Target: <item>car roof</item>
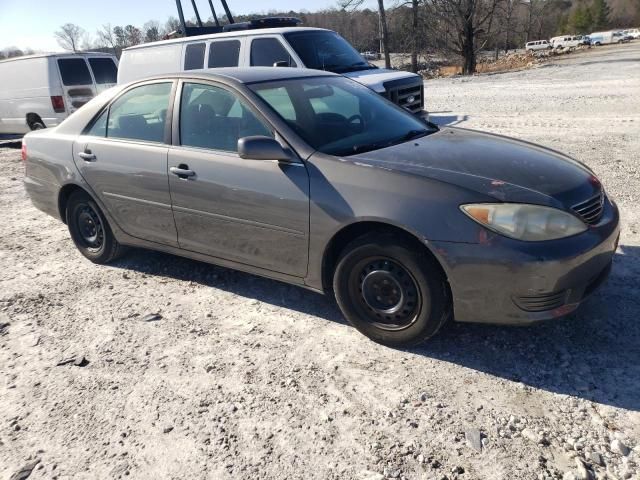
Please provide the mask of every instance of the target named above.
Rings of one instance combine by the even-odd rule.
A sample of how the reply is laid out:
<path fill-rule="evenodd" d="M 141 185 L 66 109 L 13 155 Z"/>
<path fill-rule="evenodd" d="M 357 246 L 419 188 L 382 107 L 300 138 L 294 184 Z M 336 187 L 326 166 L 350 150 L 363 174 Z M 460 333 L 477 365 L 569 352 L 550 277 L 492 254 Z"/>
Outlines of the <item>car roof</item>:
<path fill-rule="evenodd" d="M 238 83 L 247 84 L 299 78 L 326 77 L 340 77 L 340 75 L 330 72 L 318 70 L 283 67 L 230 67 L 226 68 L 221 68 L 197 70 L 192 70 L 170 74 L 158 75 L 142 79 L 138 79 L 130 83 L 139 83 L 148 80 L 167 79 L 172 78 L 211 80 L 231 80 Z"/>
<path fill-rule="evenodd" d="M 0 62 L 7 62 L 23 60 L 27 60 L 37 58 L 44 58 L 67 57 L 71 57 L 76 56 L 80 57 L 85 56 L 94 56 L 115 57 L 113 54 L 102 52 L 82 51 L 84 52 L 58 52 L 40 53 L 16 57 L 0 60 Z"/>
<path fill-rule="evenodd" d="M 144 48 L 148 48 L 165 45 L 178 44 L 189 42 L 203 41 L 216 39 L 233 38 L 244 36 L 264 35 L 283 34 L 293 32 L 316 31 L 323 31 L 332 32 L 330 30 L 312 27 L 283 27 L 279 28 L 266 28 L 242 30 L 232 31 L 201 35 L 186 37 L 182 37 L 161 41 L 146 43 L 129 47 L 123 51 L 135 50 Z"/>

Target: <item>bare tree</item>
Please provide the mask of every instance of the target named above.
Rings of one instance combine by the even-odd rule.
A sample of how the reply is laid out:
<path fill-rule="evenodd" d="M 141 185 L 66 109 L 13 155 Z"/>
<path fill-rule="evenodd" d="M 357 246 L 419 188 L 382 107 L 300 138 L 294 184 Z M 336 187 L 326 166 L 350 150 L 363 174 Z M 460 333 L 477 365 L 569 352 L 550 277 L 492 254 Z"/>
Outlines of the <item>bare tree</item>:
<path fill-rule="evenodd" d="M 61 26 L 59 30 L 54 33 L 56 39 L 60 46 L 66 50 L 70 50 L 74 52 L 78 51 L 83 36 L 86 32 L 80 27 L 72 23 L 68 23 Z"/>
<path fill-rule="evenodd" d="M 115 37 L 114 32 L 110 23 L 104 24 L 101 28 L 97 30 L 97 42 L 98 46 L 109 48 L 113 50 L 114 55 L 117 54 L 117 42 Z"/>
<path fill-rule="evenodd" d="M 417 74 L 418 70 L 418 38 L 420 34 L 419 31 L 419 24 L 418 19 L 419 13 L 418 4 L 418 0 L 412 0 L 412 8 L 411 6 L 412 14 L 411 43 L 411 71 Z"/>
<path fill-rule="evenodd" d="M 517 13 L 518 7 L 521 3 L 520 0 L 503 0 L 499 5 L 496 13 L 499 26 L 499 28 L 503 36 L 503 49 L 506 54 L 510 47 L 514 35 L 515 35 L 517 25 Z M 496 52 L 498 48 L 498 43 L 496 40 Z"/>
<path fill-rule="evenodd" d="M 172 16 L 167 19 L 164 29 L 163 36 L 164 37 L 171 35 L 174 37 L 179 36 L 177 32 L 181 31 L 181 25 L 179 20 Z"/>
<path fill-rule="evenodd" d="M 389 36 L 385 9 L 384 4 L 384 0 L 378 0 L 378 8 L 380 20 L 380 31 L 381 35 L 385 61 L 385 68 L 390 69 L 391 65 L 389 47 Z"/>
<path fill-rule="evenodd" d="M 144 42 L 154 42 L 160 40 L 161 36 L 160 31 L 160 24 L 156 21 L 149 21 L 144 24 L 143 28 Z"/>
<path fill-rule="evenodd" d="M 385 68 L 391 68 L 389 49 L 389 36 L 386 18 L 386 13 L 384 5 L 384 0 L 378 0 L 379 28 L 379 32 L 382 45 L 382 48 L 385 60 Z M 365 0 L 339 0 L 338 4 L 343 11 L 351 10 L 355 10 L 362 6 Z"/>
<path fill-rule="evenodd" d="M 499 0 L 430 0 L 428 4 L 430 13 L 437 17 L 440 28 L 444 27 L 445 34 L 449 34 L 446 46 L 449 50 L 463 58 L 462 73 L 466 75 L 475 73 L 477 62 L 477 53 L 484 47 L 490 36 L 493 19 Z"/>
<path fill-rule="evenodd" d="M 127 42 L 126 35 L 124 29 L 120 26 L 117 26 L 113 27 L 113 33 L 115 38 L 116 44 L 117 47 L 121 49 L 127 47 Z"/>
<path fill-rule="evenodd" d="M 140 29 L 132 25 L 127 25 L 124 29 L 125 36 L 126 40 L 126 45 L 128 46 L 137 45 L 141 43 L 143 38 L 142 33 Z"/>

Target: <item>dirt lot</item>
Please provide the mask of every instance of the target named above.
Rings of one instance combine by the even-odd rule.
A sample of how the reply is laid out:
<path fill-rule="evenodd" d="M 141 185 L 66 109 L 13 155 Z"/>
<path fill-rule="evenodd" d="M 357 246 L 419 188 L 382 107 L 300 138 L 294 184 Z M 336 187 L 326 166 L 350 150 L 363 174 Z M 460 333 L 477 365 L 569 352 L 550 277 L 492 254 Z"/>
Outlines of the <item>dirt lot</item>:
<path fill-rule="evenodd" d="M 8 479 L 22 467 L 35 468 L 29 479 L 167 478 L 176 479 L 380 479 L 384 478 L 439 479 L 638 478 L 640 474 L 640 91 L 640 44 L 576 54 L 541 68 L 515 73 L 427 82 L 428 107 L 439 122 L 492 131 L 546 144 L 583 160 L 596 171 L 622 211 L 624 230 L 610 281 L 571 319 L 528 328 L 513 328 L 452 324 L 424 347 L 402 352 L 373 344 L 345 323 L 331 300 L 299 288 L 163 254 L 137 251 L 110 267 L 90 265 L 74 248 L 64 225 L 32 208 L 24 192 L 18 149 L 0 148 L 0 479 Z M 56 364 L 74 355 L 84 356 L 83 366 Z M 162 315 L 158 321 L 144 321 L 150 312 Z"/>

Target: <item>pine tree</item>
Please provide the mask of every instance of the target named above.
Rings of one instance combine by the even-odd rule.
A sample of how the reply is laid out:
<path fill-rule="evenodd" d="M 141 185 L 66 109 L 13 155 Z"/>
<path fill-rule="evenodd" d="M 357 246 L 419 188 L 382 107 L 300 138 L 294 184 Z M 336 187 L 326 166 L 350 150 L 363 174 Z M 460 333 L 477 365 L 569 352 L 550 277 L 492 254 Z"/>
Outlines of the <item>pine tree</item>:
<path fill-rule="evenodd" d="M 598 30 L 603 29 L 607 27 L 609 23 L 610 8 L 606 1 L 607 0 L 595 0 L 592 6 L 593 12 L 593 29 Z"/>

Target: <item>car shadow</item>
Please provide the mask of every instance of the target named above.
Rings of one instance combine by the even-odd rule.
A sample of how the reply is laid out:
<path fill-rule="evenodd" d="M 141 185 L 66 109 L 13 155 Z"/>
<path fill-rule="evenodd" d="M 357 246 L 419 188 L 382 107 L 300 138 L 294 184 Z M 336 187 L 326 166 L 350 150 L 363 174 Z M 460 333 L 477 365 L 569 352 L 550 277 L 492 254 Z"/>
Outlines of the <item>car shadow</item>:
<path fill-rule="evenodd" d="M 607 282 L 573 314 L 565 319 L 526 327 L 498 326 L 449 322 L 437 335 L 421 346 L 406 350 L 411 353 L 455 364 L 517 383 L 526 388 L 533 388 L 577 397 L 604 404 L 636 411 L 640 410 L 640 286 L 640 247 L 621 245 L 614 259 L 614 267 Z M 153 275 L 193 282 L 335 322 L 346 323 L 335 303 L 331 298 L 298 287 L 240 272 L 158 252 L 135 250 L 113 265 L 125 269 L 130 269 Z"/>
<path fill-rule="evenodd" d="M 433 123 L 439 126 L 453 126 L 458 125 L 470 119 L 468 115 L 442 115 L 450 112 L 429 112 L 429 120 Z"/>
<path fill-rule="evenodd" d="M 22 145 L 22 135 L 6 134 L 0 134 L 0 148 L 7 148 L 20 149 Z"/>

